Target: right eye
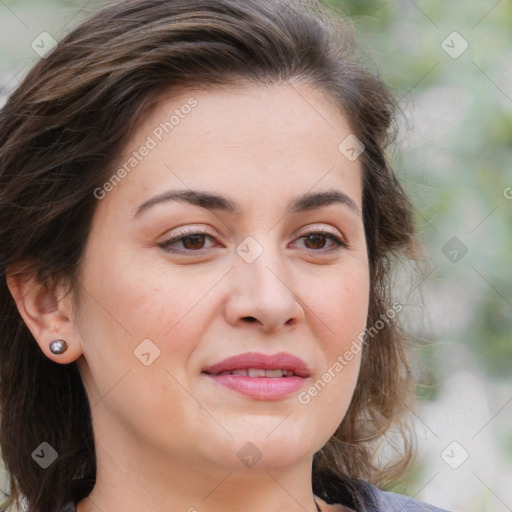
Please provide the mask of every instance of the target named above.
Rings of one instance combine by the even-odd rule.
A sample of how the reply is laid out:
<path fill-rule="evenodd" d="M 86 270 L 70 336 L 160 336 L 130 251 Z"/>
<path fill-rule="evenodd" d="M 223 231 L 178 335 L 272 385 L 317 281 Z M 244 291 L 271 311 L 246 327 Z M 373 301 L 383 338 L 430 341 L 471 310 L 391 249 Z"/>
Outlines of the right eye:
<path fill-rule="evenodd" d="M 174 235 L 158 245 L 167 252 L 178 253 L 191 253 L 203 251 L 206 241 L 209 239 L 213 241 L 214 237 L 205 232 L 191 230 L 189 231 L 183 231 Z M 176 245 L 182 243 L 182 248 L 175 247 Z"/>

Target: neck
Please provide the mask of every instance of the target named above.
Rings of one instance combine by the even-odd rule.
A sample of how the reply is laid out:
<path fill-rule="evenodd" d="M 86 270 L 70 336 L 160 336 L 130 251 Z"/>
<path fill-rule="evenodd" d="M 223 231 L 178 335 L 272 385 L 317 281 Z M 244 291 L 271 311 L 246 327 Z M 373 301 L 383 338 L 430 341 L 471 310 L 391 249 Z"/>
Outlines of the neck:
<path fill-rule="evenodd" d="M 290 467 L 266 467 L 261 461 L 251 468 L 209 466 L 199 461 L 181 461 L 174 457 L 168 457 L 148 449 L 136 454 L 125 445 L 123 450 L 117 450 L 109 443 L 109 452 L 97 442 L 96 450 L 97 460 L 97 474 L 95 487 L 89 496 L 78 504 L 76 512 L 113 512 L 119 510 L 126 512 L 227 512 L 243 510 L 247 512 L 319 512 L 312 491 L 311 478 L 312 458 L 302 460 Z"/>

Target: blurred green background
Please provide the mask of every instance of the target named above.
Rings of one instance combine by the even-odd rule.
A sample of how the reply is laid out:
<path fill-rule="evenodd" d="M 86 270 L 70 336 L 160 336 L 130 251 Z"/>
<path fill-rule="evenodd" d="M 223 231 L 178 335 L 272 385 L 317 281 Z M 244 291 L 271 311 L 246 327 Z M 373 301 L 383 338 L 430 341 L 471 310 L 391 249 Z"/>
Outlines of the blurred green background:
<path fill-rule="evenodd" d="M 323 2 L 349 17 L 357 34 L 362 58 L 379 71 L 394 93 L 400 111 L 397 144 L 389 153 L 402 183 L 413 199 L 419 234 L 426 253 L 428 268 L 424 280 L 399 279 L 397 297 L 405 306 L 407 328 L 418 342 L 421 365 L 420 407 L 413 415 L 419 441 L 419 457 L 416 469 L 396 490 L 456 511 L 512 511 L 512 105 L 512 2 L 508 0 L 430 1 L 328 0 Z M 38 57 L 30 45 L 44 31 L 58 40 L 104 2 L 63 0 L 58 1 L 0 0 L 0 106 Z"/>

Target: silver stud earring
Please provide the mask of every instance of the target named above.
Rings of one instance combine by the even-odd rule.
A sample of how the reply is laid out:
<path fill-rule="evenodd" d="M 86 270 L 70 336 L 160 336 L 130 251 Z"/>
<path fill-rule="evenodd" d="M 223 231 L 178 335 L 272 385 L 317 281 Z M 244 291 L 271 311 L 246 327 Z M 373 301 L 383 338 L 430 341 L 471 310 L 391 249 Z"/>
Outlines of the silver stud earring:
<path fill-rule="evenodd" d="M 68 344 L 65 340 L 59 339 L 50 343 L 50 351 L 54 354 L 61 354 L 65 352 L 68 348 Z"/>

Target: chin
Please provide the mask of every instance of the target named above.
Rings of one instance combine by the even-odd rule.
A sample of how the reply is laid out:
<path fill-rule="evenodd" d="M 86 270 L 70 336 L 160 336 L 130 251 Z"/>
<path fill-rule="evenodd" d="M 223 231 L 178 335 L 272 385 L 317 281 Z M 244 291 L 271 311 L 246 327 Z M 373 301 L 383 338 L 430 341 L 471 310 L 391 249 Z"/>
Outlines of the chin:
<path fill-rule="evenodd" d="M 251 428 L 251 432 L 241 429 L 240 433 L 233 432 L 233 437 L 223 443 L 219 443 L 214 449 L 213 460 L 217 465 L 221 461 L 232 469 L 237 468 L 241 469 L 280 470 L 296 466 L 306 460 L 310 460 L 315 452 L 324 445 L 327 439 L 312 439 L 302 434 L 296 427 L 291 431 L 282 425 L 276 429 L 276 421 L 268 428 L 269 424 L 255 431 Z M 309 431 L 314 431 L 313 425 Z"/>

